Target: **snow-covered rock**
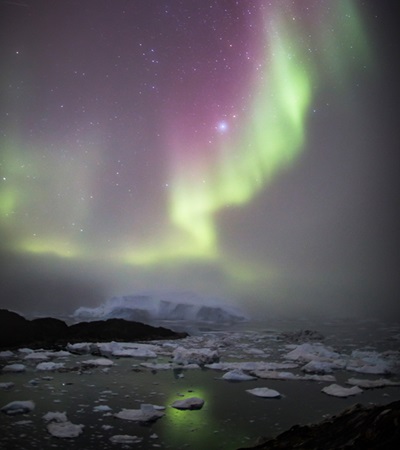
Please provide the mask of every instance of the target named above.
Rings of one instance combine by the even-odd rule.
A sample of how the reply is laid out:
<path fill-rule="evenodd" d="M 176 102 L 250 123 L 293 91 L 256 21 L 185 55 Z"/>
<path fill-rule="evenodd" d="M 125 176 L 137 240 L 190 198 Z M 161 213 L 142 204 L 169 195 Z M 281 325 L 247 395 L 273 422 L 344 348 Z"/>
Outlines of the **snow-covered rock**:
<path fill-rule="evenodd" d="M 255 388 L 247 390 L 245 391 L 255 396 L 266 398 L 277 398 L 281 397 L 281 395 L 278 391 L 264 387 L 258 387 L 260 388 Z"/>
<path fill-rule="evenodd" d="M 83 431 L 84 425 L 82 424 L 74 424 L 68 421 L 64 422 L 52 422 L 47 425 L 47 429 L 49 433 L 53 436 L 60 438 L 74 438 L 80 435 Z"/>
<path fill-rule="evenodd" d="M 192 397 L 180 400 L 176 400 L 171 406 L 176 409 L 183 410 L 197 410 L 202 408 L 204 404 L 205 403 L 203 399 L 196 397 Z"/>
<path fill-rule="evenodd" d="M 12 415 L 23 414 L 27 413 L 31 411 L 35 408 L 35 404 L 33 401 L 29 400 L 27 401 L 13 401 L 2 407 L 0 411 L 8 415 Z"/>
<path fill-rule="evenodd" d="M 323 388 L 321 391 L 329 395 L 337 397 L 347 397 L 359 394 L 363 392 L 358 386 L 354 386 L 351 388 L 342 387 L 342 386 L 336 384 L 332 384 Z"/>
<path fill-rule="evenodd" d="M 222 379 L 229 381 L 248 381 L 256 379 L 256 377 L 247 374 L 242 371 L 243 370 L 238 369 L 234 369 L 226 373 L 222 376 Z"/>
<path fill-rule="evenodd" d="M 81 320 L 90 320 L 116 318 L 143 322 L 147 322 L 157 320 L 180 320 L 196 322 L 203 322 L 224 323 L 239 322 L 249 320 L 244 314 L 235 308 L 225 304 L 219 300 L 210 298 L 201 297 L 191 293 L 169 293 L 165 294 L 155 293 L 146 293 L 142 294 L 118 297 L 114 297 L 108 300 L 97 308 L 80 307 L 74 313 L 75 318 Z"/>

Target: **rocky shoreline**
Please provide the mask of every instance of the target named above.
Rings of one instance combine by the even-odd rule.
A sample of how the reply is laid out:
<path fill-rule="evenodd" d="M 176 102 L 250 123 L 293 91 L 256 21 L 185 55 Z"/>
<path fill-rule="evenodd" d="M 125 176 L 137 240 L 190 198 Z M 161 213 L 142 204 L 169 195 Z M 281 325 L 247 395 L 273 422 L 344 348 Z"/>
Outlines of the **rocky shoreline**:
<path fill-rule="evenodd" d="M 61 320 L 48 317 L 29 320 L 14 312 L 0 308 L 0 348 L 10 349 L 21 346 L 28 346 L 32 348 L 55 348 L 64 347 L 68 343 L 80 342 L 84 341 L 91 342 L 124 341 L 144 341 L 162 339 L 179 339 L 185 337 L 186 333 L 178 332 L 162 327 L 154 327 L 149 325 L 122 319 L 109 319 L 104 321 L 80 322 L 69 326 Z"/>

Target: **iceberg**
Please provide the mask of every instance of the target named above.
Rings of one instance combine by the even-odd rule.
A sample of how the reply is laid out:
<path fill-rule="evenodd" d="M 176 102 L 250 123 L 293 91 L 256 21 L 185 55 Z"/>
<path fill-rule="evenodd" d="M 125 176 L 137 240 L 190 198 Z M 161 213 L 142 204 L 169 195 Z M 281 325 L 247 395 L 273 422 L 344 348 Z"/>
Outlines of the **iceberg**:
<path fill-rule="evenodd" d="M 234 307 L 223 304 L 220 300 L 201 297 L 191 293 L 179 293 L 159 294 L 148 293 L 150 294 L 131 295 L 114 297 L 106 301 L 101 305 L 95 308 L 81 307 L 76 310 L 73 315 L 74 319 L 79 320 L 104 320 L 114 318 L 119 318 L 127 320 L 143 322 L 151 322 L 159 320 L 216 323 L 234 323 L 247 321 L 248 317 Z"/>

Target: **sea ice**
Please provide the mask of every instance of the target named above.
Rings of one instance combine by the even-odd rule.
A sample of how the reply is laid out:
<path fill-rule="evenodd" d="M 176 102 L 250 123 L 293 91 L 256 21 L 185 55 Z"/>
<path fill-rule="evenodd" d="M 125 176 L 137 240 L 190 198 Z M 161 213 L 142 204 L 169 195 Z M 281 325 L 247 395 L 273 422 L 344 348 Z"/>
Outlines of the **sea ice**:
<path fill-rule="evenodd" d="M 26 366 L 23 364 L 19 364 L 15 363 L 17 364 L 12 364 L 4 366 L 2 370 L 4 372 L 15 372 L 13 373 L 23 372 L 26 370 Z"/>
<path fill-rule="evenodd" d="M 147 358 L 157 358 L 157 354 L 154 352 L 150 350 L 146 349 L 139 349 L 131 348 L 133 349 L 128 349 L 124 349 L 116 350 L 112 352 L 112 356 L 121 357 L 126 357 Z"/>
<path fill-rule="evenodd" d="M 142 404 L 140 409 L 122 409 L 119 413 L 114 414 L 115 417 L 126 420 L 135 421 L 143 423 L 147 423 L 155 421 L 160 418 L 164 416 L 164 412 L 160 411 L 159 409 L 154 407 L 154 405 Z"/>
<path fill-rule="evenodd" d="M 2 412 L 8 415 L 12 415 L 23 414 L 27 413 L 31 411 L 35 408 L 35 405 L 33 401 L 29 400 L 27 401 L 14 401 L 9 403 L 1 408 Z"/>
<path fill-rule="evenodd" d="M 50 421 L 54 421 L 59 423 L 66 422 L 68 421 L 67 417 L 66 412 L 61 412 L 55 411 L 57 412 L 47 412 L 43 417 L 44 420 L 49 422 Z"/>
<path fill-rule="evenodd" d="M 256 379 L 256 377 L 247 374 L 242 371 L 243 370 L 238 369 L 234 369 L 226 373 L 222 376 L 222 379 L 229 381 L 248 381 Z"/>
<path fill-rule="evenodd" d="M 330 348 L 323 345 L 319 343 L 309 344 L 311 343 L 303 343 L 305 344 L 296 345 L 293 350 L 286 354 L 285 358 L 293 360 L 302 361 L 320 361 L 335 360 L 340 359 L 340 354 L 334 351 Z"/>
<path fill-rule="evenodd" d="M 210 364 L 219 361 L 219 353 L 215 350 L 211 350 L 206 348 L 202 348 L 198 349 L 194 348 L 187 349 L 183 347 L 177 347 L 173 353 L 173 362 L 177 364 L 189 364 L 193 363 L 201 365 Z"/>
<path fill-rule="evenodd" d="M 310 361 L 300 369 L 304 372 L 311 373 L 325 374 L 329 374 L 333 372 L 333 368 L 337 369 L 337 366 L 333 363 L 329 362 L 315 361 Z"/>
<path fill-rule="evenodd" d="M 323 388 L 322 391 L 323 392 L 329 395 L 339 397 L 346 397 L 355 395 L 359 394 L 363 392 L 358 386 L 354 386 L 351 388 L 346 388 L 336 384 L 332 384 L 328 386 Z"/>
<path fill-rule="evenodd" d="M 6 350 L 8 351 L 0 351 L 0 359 L 9 359 L 14 357 L 15 356 L 13 352 Z"/>
<path fill-rule="evenodd" d="M 68 343 L 66 348 L 70 353 L 75 354 L 89 354 L 91 351 L 93 344 L 91 343 L 83 342 L 81 343 L 76 343 L 72 344 Z"/>
<path fill-rule="evenodd" d="M 45 362 L 41 362 L 43 363 L 39 363 L 36 367 L 36 370 L 41 371 L 54 371 L 65 367 L 64 363 Z"/>
<path fill-rule="evenodd" d="M 281 397 L 281 395 L 278 391 L 264 387 L 258 387 L 260 388 L 255 388 L 247 390 L 245 391 L 251 394 L 259 397 L 268 398 L 277 398 Z"/>
<path fill-rule="evenodd" d="M 202 408 L 204 404 L 205 403 L 203 399 L 196 397 L 192 397 L 181 400 L 178 400 L 174 402 L 171 406 L 176 409 L 183 410 L 197 410 Z"/>
<path fill-rule="evenodd" d="M 80 424 L 74 424 L 68 421 L 66 422 L 52 422 L 47 425 L 47 429 L 49 433 L 53 436 L 60 438 L 74 438 L 80 435 L 83 431 L 84 425 Z"/>
<path fill-rule="evenodd" d="M 110 436 L 110 441 L 114 443 L 125 444 L 130 444 L 139 443 L 141 442 L 143 438 L 137 436 L 129 435 L 115 435 L 111 437 Z"/>
<path fill-rule="evenodd" d="M 36 360 L 47 361 L 49 358 L 48 353 L 46 352 L 31 352 L 33 353 L 29 353 L 22 359 L 27 360 L 31 360 L 38 361 Z"/>
<path fill-rule="evenodd" d="M 111 408 L 107 405 L 98 405 L 93 408 L 93 411 L 98 412 L 107 412 L 112 410 L 112 408 Z"/>
<path fill-rule="evenodd" d="M 12 382 L 1 382 L 0 385 L 0 389 L 7 390 L 13 389 L 12 388 L 16 385 Z"/>
<path fill-rule="evenodd" d="M 256 377 L 264 379 L 268 379 L 289 380 L 300 380 L 304 378 L 290 372 L 274 371 L 264 370 L 257 370 L 253 372 Z"/>
<path fill-rule="evenodd" d="M 114 365 L 114 362 L 108 359 L 104 358 L 99 358 L 95 359 L 87 360 L 81 362 L 81 364 L 89 366 L 110 366 Z"/>
<path fill-rule="evenodd" d="M 400 385 L 400 381 L 392 381 L 388 379 L 384 379 L 382 378 L 375 380 L 363 379 L 349 378 L 346 383 L 352 385 L 367 389 L 380 388 L 388 386 L 398 386 Z"/>

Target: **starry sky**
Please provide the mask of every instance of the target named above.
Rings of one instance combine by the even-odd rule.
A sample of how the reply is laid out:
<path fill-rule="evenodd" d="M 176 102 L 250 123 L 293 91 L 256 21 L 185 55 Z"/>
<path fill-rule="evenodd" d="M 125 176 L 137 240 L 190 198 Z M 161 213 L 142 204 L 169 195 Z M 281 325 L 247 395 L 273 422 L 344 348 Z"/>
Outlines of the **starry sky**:
<path fill-rule="evenodd" d="M 71 311 L 81 305 L 92 306 L 114 295 L 131 294 L 144 291 L 185 291 L 224 299 L 256 311 L 282 311 L 300 315 L 311 311 L 373 314 L 398 311 L 397 192 L 397 134 L 398 92 L 394 3 L 354 0 L 112 0 L 0 0 L 1 101 L 0 106 L 0 250 L 4 280 L 0 288 L 1 306 L 27 311 Z"/>

